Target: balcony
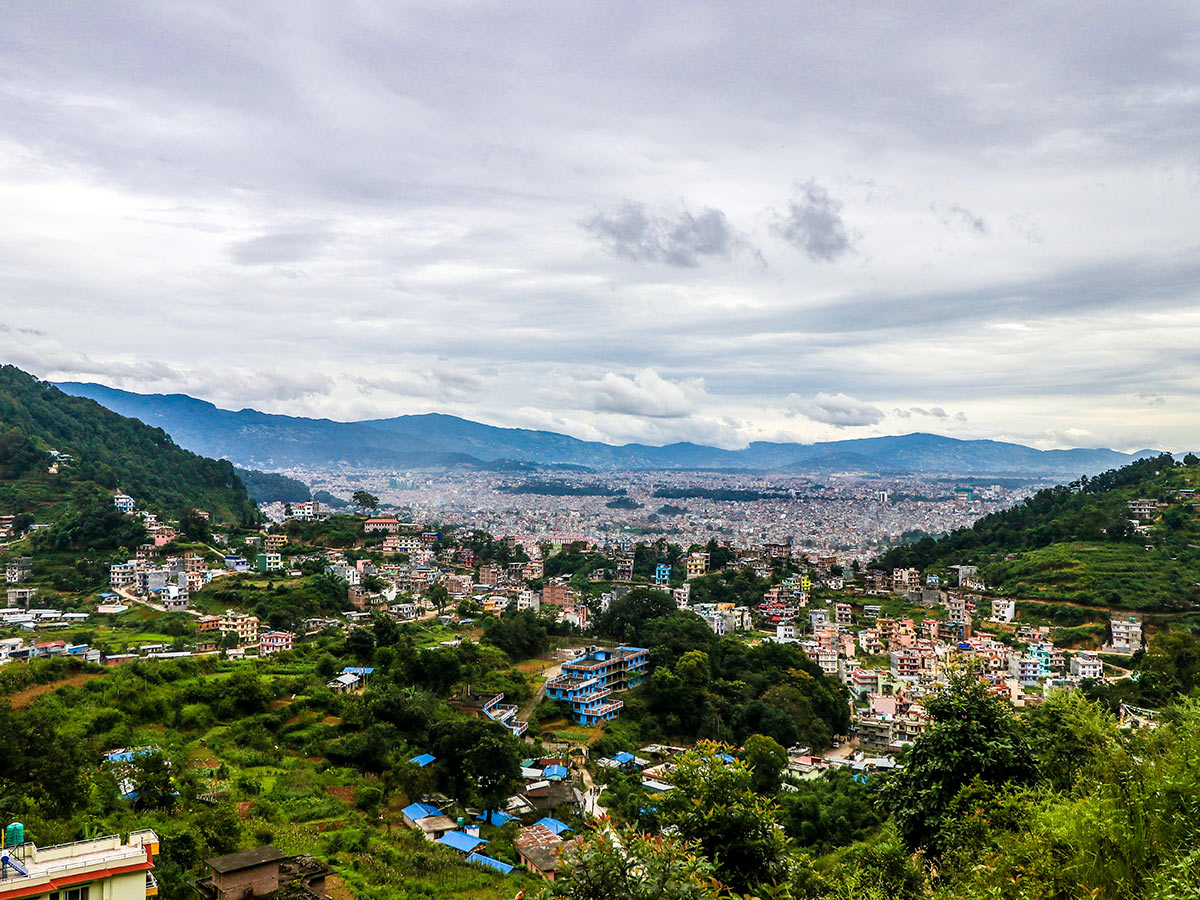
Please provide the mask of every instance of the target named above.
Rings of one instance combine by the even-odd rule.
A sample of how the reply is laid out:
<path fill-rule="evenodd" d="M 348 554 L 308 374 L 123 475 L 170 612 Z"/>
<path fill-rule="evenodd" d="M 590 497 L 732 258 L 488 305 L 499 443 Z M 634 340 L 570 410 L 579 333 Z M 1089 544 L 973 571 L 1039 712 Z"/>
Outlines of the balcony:
<path fill-rule="evenodd" d="M 159 892 L 159 885 L 155 877 L 152 872 L 146 871 L 146 897 L 150 897 L 157 896 Z"/>

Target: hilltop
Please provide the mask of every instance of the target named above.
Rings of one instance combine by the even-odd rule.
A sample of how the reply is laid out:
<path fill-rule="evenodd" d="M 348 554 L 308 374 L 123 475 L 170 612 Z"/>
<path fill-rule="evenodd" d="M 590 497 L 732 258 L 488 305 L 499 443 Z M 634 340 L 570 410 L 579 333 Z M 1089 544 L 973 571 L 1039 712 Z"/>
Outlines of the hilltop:
<path fill-rule="evenodd" d="M 617 446 L 546 431 L 491 426 L 445 414 L 408 415 L 391 418 L 349 422 L 268 414 L 253 409 L 227 410 L 184 394 L 138 394 L 89 383 L 61 383 L 64 392 L 93 399 L 116 412 L 164 429 L 182 446 L 214 458 L 227 458 L 245 467 L 272 469 L 293 467 L 315 469 L 473 466 L 477 468 L 511 467 L 515 464 L 635 470 L 700 469 L 772 471 L 802 473 L 854 471 L 872 474 L 1018 475 L 1071 478 L 1099 472 L 1157 452 L 1122 453 L 1108 449 L 1039 450 L 1018 444 L 987 440 L 963 440 L 925 433 L 813 443 L 754 442 L 737 451 L 683 442 L 660 446 L 633 444 Z"/>
<path fill-rule="evenodd" d="M 44 515 L 79 502 L 83 496 L 122 490 L 135 496 L 141 506 L 175 514 L 191 508 L 204 509 L 217 519 L 239 522 L 255 516 L 255 508 L 231 463 L 206 458 L 178 447 L 163 430 L 117 414 L 91 400 L 71 396 L 15 367 L 0 365 L 0 504 L 7 513 Z"/>
<path fill-rule="evenodd" d="M 1168 455 L 1143 459 L 1098 476 L 1039 491 L 1021 505 L 986 516 L 968 528 L 889 550 L 876 563 L 889 568 L 910 567 L 937 572 L 956 564 L 977 564 L 986 583 L 997 591 L 1019 599 L 1063 606 L 1052 614 L 1085 618 L 1087 608 L 1121 607 L 1165 614 L 1200 610 L 1200 523 L 1192 491 L 1200 488 L 1200 461 L 1190 453 L 1181 464 Z M 1152 500 L 1151 508 L 1138 517 L 1130 508 L 1129 500 Z"/>

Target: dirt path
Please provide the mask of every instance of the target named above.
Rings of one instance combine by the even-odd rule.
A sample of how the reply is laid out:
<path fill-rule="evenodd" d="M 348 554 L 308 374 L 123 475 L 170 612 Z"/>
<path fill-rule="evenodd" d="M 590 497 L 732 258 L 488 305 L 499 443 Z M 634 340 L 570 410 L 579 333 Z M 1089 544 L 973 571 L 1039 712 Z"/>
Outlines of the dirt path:
<path fill-rule="evenodd" d="M 28 706 L 39 697 L 65 686 L 77 686 L 94 679 L 102 677 L 107 673 L 79 673 L 70 677 L 49 683 L 31 686 L 9 697 L 13 709 L 21 709 Z"/>
<path fill-rule="evenodd" d="M 544 679 L 535 692 L 531 700 L 524 704 L 518 713 L 518 718 L 527 721 L 532 713 L 545 697 L 547 682 L 561 674 L 562 664 L 557 663 L 542 671 Z"/>

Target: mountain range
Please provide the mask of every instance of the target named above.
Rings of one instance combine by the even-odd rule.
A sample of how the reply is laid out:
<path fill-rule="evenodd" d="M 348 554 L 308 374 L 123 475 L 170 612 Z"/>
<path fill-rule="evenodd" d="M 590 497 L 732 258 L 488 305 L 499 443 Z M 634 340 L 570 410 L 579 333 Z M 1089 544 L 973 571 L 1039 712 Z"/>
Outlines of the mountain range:
<path fill-rule="evenodd" d="M 1107 470 L 1159 452 L 1148 450 L 1128 454 L 1108 449 L 1040 450 L 1018 444 L 987 440 L 964 440 L 924 433 L 812 443 L 754 442 L 737 451 L 689 443 L 654 446 L 638 444 L 613 445 L 579 439 L 553 432 L 492 426 L 444 414 L 406 415 L 392 418 L 347 422 L 270 414 L 251 409 L 228 410 L 183 394 L 139 394 L 92 383 L 57 383 L 64 393 L 91 399 L 113 411 L 163 429 L 181 446 L 203 455 L 228 459 L 240 466 L 269 470 L 296 468 L 313 470 L 384 469 L 465 466 L 490 469 L 553 466 L 608 470 L 722 469 L 803 473 L 856 472 L 887 474 L 913 473 L 959 475 L 1075 477 Z"/>

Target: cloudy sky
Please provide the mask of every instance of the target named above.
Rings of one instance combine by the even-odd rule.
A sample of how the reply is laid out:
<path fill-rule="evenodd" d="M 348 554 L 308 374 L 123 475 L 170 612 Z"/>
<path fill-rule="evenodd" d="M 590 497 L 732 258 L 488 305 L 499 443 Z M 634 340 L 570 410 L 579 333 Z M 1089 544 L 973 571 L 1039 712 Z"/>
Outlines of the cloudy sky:
<path fill-rule="evenodd" d="M 1040 446 L 1200 447 L 1200 7 L 1196 3 L 862 4 L 811 2 L 562 3 L 236 2 L 95 3 L 7 2 L 0 27 L 0 357 L 46 378 L 96 381 L 139 392 L 186 392 L 228 407 L 352 419 L 432 410 L 614 442 L 692 440 L 735 448 L 752 439 L 816 440 L 913 431 L 1011 439 Z"/>

